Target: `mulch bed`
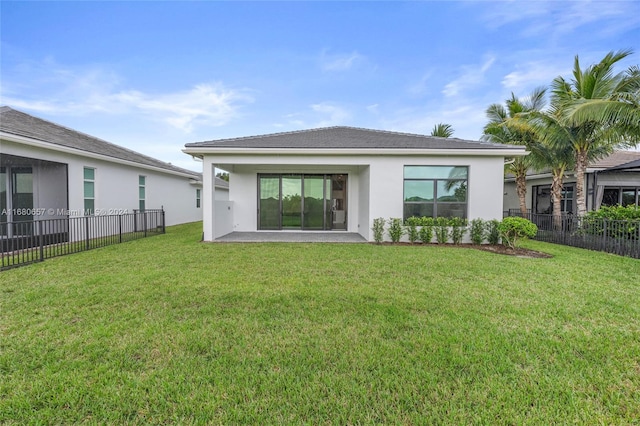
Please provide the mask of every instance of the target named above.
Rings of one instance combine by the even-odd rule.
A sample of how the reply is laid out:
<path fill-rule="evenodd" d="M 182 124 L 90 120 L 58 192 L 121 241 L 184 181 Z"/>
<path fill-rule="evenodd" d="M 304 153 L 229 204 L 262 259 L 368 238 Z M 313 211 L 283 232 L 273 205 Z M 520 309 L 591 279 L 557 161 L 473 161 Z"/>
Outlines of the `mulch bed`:
<path fill-rule="evenodd" d="M 469 245 L 470 248 L 478 249 L 479 250 L 488 251 L 493 253 L 527 258 L 552 258 L 553 256 L 547 253 L 537 251 L 523 248 L 518 248 L 512 249 L 506 246 L 502 245 Z"/>
<path fill-rule="evenodd" d="M 524 248 L 518 248 L 512 249 L 503 245 L 494 245 L 484 244 L 480 245 L 470 244 L 441 244 L 444 246 L 454 248 L 473 249 L 491 252 L 497 254 L 519 257 L 526 258 L 552 258 L 553 256 L 547 253 L 537 251 Z M 417 243 L 413 244 L 406 242 L 393 243 L 389 242 L 385 242 L 381 245 L 404 245 L 408 246 L 413 245 L 419 246 L 424 245 L 438 246 L 440 244 L 427 244 Z"/>

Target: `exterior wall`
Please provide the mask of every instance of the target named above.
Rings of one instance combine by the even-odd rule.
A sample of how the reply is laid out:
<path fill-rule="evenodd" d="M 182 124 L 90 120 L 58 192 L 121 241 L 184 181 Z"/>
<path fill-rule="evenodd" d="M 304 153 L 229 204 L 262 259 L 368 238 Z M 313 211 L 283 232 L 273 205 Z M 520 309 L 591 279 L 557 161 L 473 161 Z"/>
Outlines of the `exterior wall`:
<path fill-rule="evenodd" d="M 395 217 L 403 218 L 403 197 L 404 165 L 413 165 L 469 166 L 468 185 L 468 208 L 467 215 L 469 219 L 480 218 L 487 220 L 502 218 L 503 170 L 504 159 L 500 157 L 454 157 L 412 156 L 410 157 L 386 157 L 373 160 L 371 166 L 370 194 L 371 204 L 369 219 L 369 228 L 373 227 L 373 219 L 378 217 L 389 218 Z"/>
<path fill-rule="evenodd" d="M 2 140 L 2 153 L 29 158 L 56 162 L 67 165 L 68 180 L 61 181 L 62 175 L 60 168 L 37 168 L 38 172 L 34 174 L 34 207 L 47 209 L 61 207 L 68 208 L 71 216 L 82 216 L 84 207 L 84 167 L 95 168 L 95 210 L 101 214 L 131 213 L 139 208 L 138 187 L 138 179 L 140 175 L 146 176 L 146 209 L 157 209 L 164 207 L 166 214 L 166 226 L 202 220 L 202 208 L 196 208 L 196 188 L 201 187 L 192 184 L 190 178 L 138 167 L 67 153 Z M 68 205 L 66 205 L 66 194 L 68 186 Z"/>
<path fill-rule="evenodd" d="M 371 235 L 372 220 L 370 226 L 370 200 L 371 196 L 370 191 L 370 167 L 366 166 L 362 166 L 361 168 L 359 181 L 360 185 L 359 197 L 358 202 L 359 208 L 358 227 L 358 231 L 365 239 L 369 240 Z"/>
<path fill-rule="evenodd" d="M 230 172 L 230 199 L 233 203 L 233 231 L 256 231 L 258 203 L 257 185 L 259 173 L 305 173 L 348 174 L 348 231 L 359 233 L 370 241 L 373 219 L 380 217 L 386 218 L 403 217 L 403 207 L 404 165 L 469 166 L 468 191 L 468 218 L 497 219 L 502 218 L 503 174 L 504 157 L 411 155 L 407 156 L 307 156 L 293 155 L 287 156 L 265 155 L 221 155 L 214 157 L 206 154 L 205 165 L 210 164 Z M 205 216 L 205 241 L 207 225 Z"/>
<path fill-rule="evenodd" d="M 34 205 L 45 209 L 43 215 L 36 219 L 48 219 L 61 217 L 56 213 L 67 209 L 67 166 L 62 164 L 56 165 L 47 163 L 33 168 L 33 177 Z"/>

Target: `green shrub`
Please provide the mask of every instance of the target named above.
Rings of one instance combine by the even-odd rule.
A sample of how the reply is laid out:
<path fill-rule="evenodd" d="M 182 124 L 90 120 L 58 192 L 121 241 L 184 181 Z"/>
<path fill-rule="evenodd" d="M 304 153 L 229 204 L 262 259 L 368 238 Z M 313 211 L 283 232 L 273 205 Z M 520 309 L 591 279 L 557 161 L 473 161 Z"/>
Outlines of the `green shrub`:
<path fill-rule="evenodd" d="M 516 248 L 519 241 L 524 238 L 534 238 L 538 229 L 534 223 L 524 218 L 518 217 L 506 217 L 498 226 L 499 232 L 503 242 L 511 248 Z"/>
<path fill-rule="evenodd" d="M 388 233 L 393 244 L 399 242 L 404 233 L 404 228 L 402 224 L 403 223 L 402 219 L 398 218 L 390 218 L 388 221 L 389 226 Z"/>
<path fill-rule="evenodd" d="M 640 220 L 640 208 L 634 205 L 630 205 L 625 207 L 619 205 L 615 206 L 602 206 L 599 210 L 587 212 L 586 218 L 596 218 L 614 220 Z"/>
<path fill-rule="evenodd" d="M 498 245 L 500 242 L 500 233 L 499 229 L 500 221 L 493 219 L 485 224 L 486 228 L 485 230 L 486 234 L 486 238 L 489 244 L 494 245 Z"/>
<path fill-rule="evenodd" d="M 384 237 L 385 218 L 377 218 L 375 220 L 374 218 L 372 230 L 373 231 L 374 241 L 379 244 L 383 241 Z"/>
<path fill-rule="evenodd" d="M 463 238 L 467 230 L 467 220 L 459 217 L 455 217 L 450 219 L 449 220 L 449 224 L 451 228 L 450 234 L 453 244 L 461 244 Z"/>
<path fill-rule="evenodd" d="M 586 234 L 599 235 L 605 235 L 606 237 L 635 240 L 640 239 L 640 209 L 636 206 L 631 205 L 624 207 L 619 205 L 617 206 L 603 206 L 599 210 L 588 212 L 581 222 L 581 232 Z"/>
<path fill-rule="evenodd" d="M 427 244 L 431 243 L 433 236 L 433 225 L 423 225 L 420 230 L 419 233 L 419 238 L 422 243 Z"/>
<path fill-rule="evenodd" d="M 449 239 L 449 219 L 442 217 L 438 217 L 435 221 L 435 232 L 436 240 L 438 244 L 446 244 Z"/>
<path fill-rule="evenodd" d="M 480 218 L 476 218 L 471 221 L 470 230 L 470 237 L 473 244 L 479 245 L 483 243 L 485 239 L 486 229 L 487 229 L 487 225 L 484 220 Z"/>
<path fill-rule="evenodd" d="M 417 217 L 409 217 L 405 222 L 406 227 L 405 232 L 407 235 L 409 240 L 412 244 L 419 240 L 419 232 L 418 227 L 422 222 L 421 218 Z"/>

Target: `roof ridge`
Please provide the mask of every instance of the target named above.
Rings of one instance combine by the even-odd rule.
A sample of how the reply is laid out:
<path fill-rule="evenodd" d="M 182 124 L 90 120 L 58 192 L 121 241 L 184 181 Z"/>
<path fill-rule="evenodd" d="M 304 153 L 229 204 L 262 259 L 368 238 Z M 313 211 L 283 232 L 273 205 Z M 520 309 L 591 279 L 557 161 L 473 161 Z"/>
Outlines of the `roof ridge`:
<path fill-rule="evenodd" d="M 337 125 L 335 126 L 317 127 L 317 128 L 288 131 L 269 133 L 257 135 L 235 137 L 216 139 L 190 143 L 188 145 L 200 143 L 215 142 L 224 142 L 248 140 L 265 138 L 308 133 L 327 130 L 338 129 L 357 130 L 376 133 L 411 137 L 422 138 L 434 138 L 444 140 L 446 139 L 464 142 L 491 144 L 485 141 L 473 141 L 471 140 L 452 137 L 447 138 L 436 136 L 405 132 L 366 128 L 362 127 L 354 126 Z"/>
<path fill-rule="evenodd" d="M 197 142 L 193 142 L 196 143 L 209 142 L 226 141 L 247 140 L 259 138 L 279 136 L 296 134 L 322 130 L 333 129 L 343 127 L 349 127 L 347 126 L 331 126 L 327 127 L 323 127 L 310 129 L 305 129 L 289 131 L 278 132 L 247 136 L 243 136 L 227 138 L 215 139 Z"/>

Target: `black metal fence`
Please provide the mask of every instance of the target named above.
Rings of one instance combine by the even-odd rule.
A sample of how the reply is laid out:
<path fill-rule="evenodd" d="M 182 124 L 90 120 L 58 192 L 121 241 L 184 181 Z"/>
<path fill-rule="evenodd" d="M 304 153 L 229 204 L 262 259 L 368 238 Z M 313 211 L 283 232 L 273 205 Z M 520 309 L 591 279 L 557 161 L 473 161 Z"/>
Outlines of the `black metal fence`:
<path fill-rule="evenodd" d="M 599 218 L 582 217 L 570 214 L 564 214 L 556 219 L 551 215 L 533 214 L 529 212 L 523 216 L 519 210 L 509 210 L 504 216 L 518 216 L 527 218 L 538 226 L 538 232 L 535 239 L 541 241 L 566 245 L 605 252 L 640 259 L 640 221 L 634 220 L 611 220 Z"/>
<path fill-rule="evenodd" d="M 70 254 L 151 236 L 165 233 L 165 214 L 163 209 L 155 210 L 135 211 L 131 214 L 87 216 L 0 223 L 0 270 L 11 268 L 45 260 L 49 258 Z"/>

